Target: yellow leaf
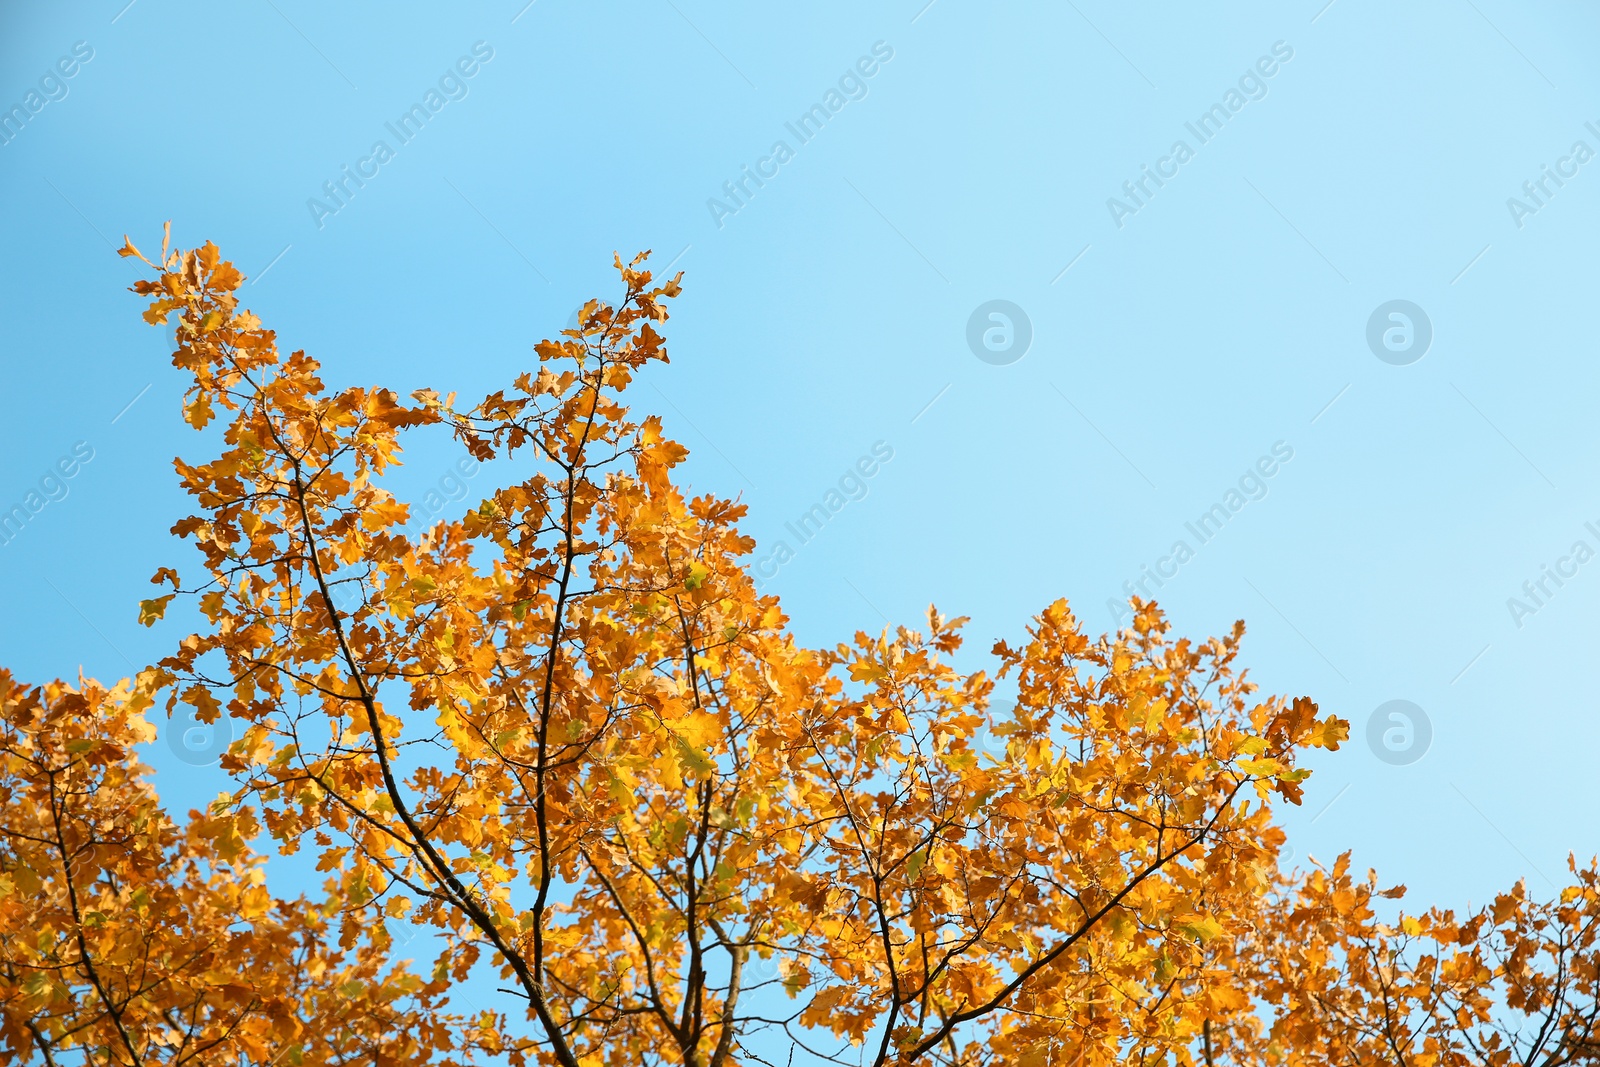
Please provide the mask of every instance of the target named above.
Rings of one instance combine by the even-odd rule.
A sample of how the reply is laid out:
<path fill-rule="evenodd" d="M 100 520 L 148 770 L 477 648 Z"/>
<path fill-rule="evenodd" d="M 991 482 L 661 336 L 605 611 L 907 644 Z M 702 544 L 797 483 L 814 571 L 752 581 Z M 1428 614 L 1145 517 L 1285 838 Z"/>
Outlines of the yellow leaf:
<path fill-rule="evenodd" d="M 1239 760 L 1238 767 L 1248 775 L 1266 777 L 1278 774 L 1285 769 L 1281 762 L 1273 758 Z"/>

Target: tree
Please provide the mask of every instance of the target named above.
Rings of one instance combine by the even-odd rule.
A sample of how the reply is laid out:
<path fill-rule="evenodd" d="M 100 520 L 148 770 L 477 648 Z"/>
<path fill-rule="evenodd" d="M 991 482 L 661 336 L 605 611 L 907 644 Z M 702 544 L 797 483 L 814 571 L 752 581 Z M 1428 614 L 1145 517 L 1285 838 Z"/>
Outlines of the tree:
<path fill-rule="evenodd" d="M 153 625 L 177 595 L 194 596 L 205 625 L 113 699 L 95 688 L 33 701 L 108 700 L 129 723 L 153 701 L 238 725 L 222 764 L 236 784 L 184 838 L 231 843 L 222 864 L 163 876 L 176 890 L 233 893 L 260 868 L 236 859 L 263 830 L 284 854 L 310 847 L 329 876 L 323 905 L 274 903 L 304 952 L 334 952 L 312 914 L 341 917 L 332 968 L 359 966 L 373 1013 L 429 1035 L 406 1049 L 379 1048 L 366 1030 L 318 1063 L 366 1055 L 401 1063 L 484 1049 L 513 1063 L 733 1065 L 787 1057 L 965 1065 L 1142 1062 L 1470 1062 L 1385 1051 L 1366 1035 L 1401 964 L 1360 955 L 1389 933 L 1348 883 L 1347 864 L 1298 884 L 1281 872 L 1273 802 L 1299 803 L 1306 749 L 1338 749 L 1349 727 L 1305 698 L 1260 697 L 1236 662 L 1244 627 L 1203 643 L 1172 638 L 1157 606 L 1138 600 L 1129 630 L 1091 638 L 1063 601 L 1045 607 L 1018 646 L 994 645 L 995 675 L 956 668 L 963 621 L 929 610 L 925 623 L 819 650 L 798 646 L 775 597 L 755 591 L 738 502 L 684 494 L 672 474 L 688 453 L 622 402 L 631 380 L 666 353 L 658 328 L 681 285 L 619 258 L 620 300 L 585 304 L 577 328 L 536 346 L 541 367 L 471 406 L 434 392 L 328 387 L 305 352 L 287 353 L 235 296 L 243 278 L 212 244 L 180 254 L 165 242 L 139 283 L 151 324 L 177 319 L 175 364 L 192 376 L 183 415 L 197 430 L 224 419 L 216 456 L 176 467 L 198 510 L 173 528 L 198 546 L 204 574 L 190 585 L 163 567 L 140 619 Z M 449 434 L 508 477 L 479 506 L 417 534 L 384 482 L 407 434 Z M 1460 968 L 1461 994 L 1410 1002 L 1411 1020 L 1435 1019 L 1470 988 L 1476 1004 L 1518 1002 L 1516 946 L 1555 944 L 1526 907 L 1527 932 L 1499 958 Z M 1555 1046 L 1589 1056 L 1571 1012 L 1595 999 L 1587 918 L 1565 922 Z M 526 1019 L 448 1015 L 447 988 L 482 965 L 526 1004 Z M 227 945 L 231 967 L 270 970 L 284 997 L 277 1041 L 327 995 L 297 983 L 285 953 Z M 428 982 L 386 970 L 390 921 L 428 927 L 442 946 Z M 90 996 L 91 975 L 51 1001 L 63 1020 L 118 1016 L 119 994 Z M 5 1001 L 9 1034 L 51 1018 L 16 996 Z M 19 886 L 24 899 L 71 897 L 71 876 L 53 877 Z M 96 747 L 105 766 L 131 766 L 124 725 Z M 102 1057 L 123 1064 L 159 1042 L 130 1034 Z M 1566 910 L 1598 914 L 1592 867 Z M 26 761 L 6 771 L 34 789 L 50 772 Z M 58 727 L 26 719 L 20 752 Z M 21 989 L 41 968 L 23 960 L 4 979 Z M 104 793 L 130 792 L 137 778 L 121 768 Z M 1019 694 L 1009 709 L 992 699 L 1002 678 Z M 147 921 L 122 899 L 108 905 L 136 927 Z M 77 912 L 51 929 L 82 930 Z"/>

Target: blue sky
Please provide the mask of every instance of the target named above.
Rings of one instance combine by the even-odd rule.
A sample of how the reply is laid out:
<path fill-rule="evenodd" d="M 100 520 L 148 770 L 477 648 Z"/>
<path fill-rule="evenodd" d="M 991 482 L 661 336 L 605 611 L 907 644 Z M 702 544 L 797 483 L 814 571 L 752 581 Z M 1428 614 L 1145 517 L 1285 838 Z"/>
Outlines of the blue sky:
<path fill-rule="evenodd" d="M 182 382 L 127 288 L 135 272 L 111 253 L 123 233 L 152 244 L 168 218 L 181 245 L 212 239 L 252 278 L 244 296 L 287 345 L 315 353 L 334 380 L 481 393 L 507 382 L 585 299 L 614 292 L 611 254 L 649 248 L 687 276 L 667 337 L 673 361 L 637 389 L 692 452 L 693 485 L 745 499 L 763 560 L 803 639 L 820 644 L 939 608 L 971 617 L 968 663 L 1060 595 L 1096 630 L 1116 623 L 1107 603 L 1143 578 L 1183 632 L 1199 637 L 1247 620 L 1246 658 L 1264 689 L 1310 696 L 1353 722 L 1352 744 L 1320 761 L 1303 809 L 1286 815 L 1297 856 L 1347 849 L 1426 899 L 1459 905 L 1523 877 L 1548 892 L 1569 852 L 1595 853 L 1597 710 L 1591 671 L 1600 589 L 1600 518 L 1591 412 L 1595 398 L 1592 243 L 1600 202 L 1600 93 L 1593 61 L 1600 16 L 1574 5 L 1474 0 L 1388 5 L 1371 0 L 1136 9 L 1100 2 L 1000 7 L 950 0 L 770 6 L 687 1 L 462 3 L 443 10 L 259 0 L 227 6 L 116 0 L 0 13 L 0 107 L 20 107 L 2 146 L 0 509 L 30 510 L 0 550 L 0 658 L 24 677 L 119 676 L 165 652 L 181 625 L 138 628 L 135 605 L 155 568 L 187 557 L 165 530 L 186 509 L 169 462 L 199 444 L 176 418 Z M 1394 699 L 1422 709 L 1432 739 L 1420 760 L 1398 762 L 1367 743 L 1369 718 Z M 189 768 L 154 745 L 160 788 L 179 805 L 207 799 L 226 783 L 216 767 Z M 444 445 L 411 453 L 406 477 L 416 498 L 448 481 L 459 455 Z M 820 503 L 830 517 L 804 544 L 789 527 Z M 390 130 L 418 103 L 429 116 L 420 129 Z"/>

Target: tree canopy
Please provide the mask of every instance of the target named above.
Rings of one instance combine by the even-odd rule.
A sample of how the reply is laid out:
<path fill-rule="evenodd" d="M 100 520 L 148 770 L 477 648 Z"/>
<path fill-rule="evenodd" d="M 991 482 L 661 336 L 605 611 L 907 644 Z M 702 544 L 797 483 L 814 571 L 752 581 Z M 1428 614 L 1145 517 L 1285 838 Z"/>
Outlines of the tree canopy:
<path fill-rule="evenodd" d="M 756 591 L 739 501 L 690 493 L 673 478 L 688 452 L 624 402 L 630 382 L 667 354 L 660 331 L 682 283 L 618 258 L 619 297 L 585 304 L 576 327 L 535 345 L 540 365 L 483 399 L 325 383 L 321 363 L 278 342 L 237 296 L 243 277 L 212 244 L 181 252 L 164 243 L 137 285 L 150 324 L 177 324 L 173 362 L 191 378 L 182 409 L 204 456 L 175 463 L 195 510 L 172 527 L 199 550 L 193 564 L 160 568 L 139 618 L 154 626 L 176 597 L 192 598 L 200 625 L 156 665 L 109 689 L 89 680 L 33 686 L 0 673 L 0 1044 L 11 1057 L 53 1064 L 672 1064 L 843 1063 L 959 1065 L 1162 1063 L 1541 1065 L 1600 1062 L 1600 876 L 1592 860 L 1552 902 L 1532 899 L 1521 883 L 1479 910 L 1406 912 L 1346 855 L 1303 875 L 1286 869 L 1276 805 L 1300 803 L 1308 750 L 1340 748 L 1349 726 L 1303 697 L 1262 696 L 1239 662 L 1243 625 L 1203 642 L 1174 636 L 1156 604 L 1135 599 L 1128 629 L 1092 636 L 1063 600 L 1045 604 L 1015 645 L 996 642 L 984 670 L 966 670 L 961 619 L 940 614 L 824 649 L 798 644 L 776 596 Z M 235 740 L 220 757 L 232 789 L 180 824 L 161 808 L 135 749 L 177 710 L 206 723 L 231 718 Z M 507 478 L 468 510 L 417 531 L 409 506 L 384 486 L 409 434 L 447 434 Z M 316 899 L 275 895 L 261 849 L 312 853 L 325 880 Z M 459 1012 L 450 991 L 474 973 L 496 975 L 515 1010 Z M 394 933 L 423 927 L 438 954 L 413 971 Z"/>

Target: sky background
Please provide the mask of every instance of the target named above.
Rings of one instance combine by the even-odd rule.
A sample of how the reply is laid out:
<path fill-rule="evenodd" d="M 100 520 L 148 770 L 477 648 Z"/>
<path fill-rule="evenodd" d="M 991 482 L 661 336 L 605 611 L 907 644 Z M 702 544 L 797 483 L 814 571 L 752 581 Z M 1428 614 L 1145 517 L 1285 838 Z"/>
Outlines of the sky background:
<path fill-rule="evenodd" d="M 769 576 L 803 641 L 823 645 L 939 609 L 971 617 L 964 663 L 980 668 L 994 639 L 1018 640 L 1030 615 L 1062 595 L 1095 632 L 1117 625 L 1108 604 L 1184 539 L 1194 554 L 1157 591 L 1178 633 L 1202 638 L 1246 619 L 1245 660 L 1264 690 L 1310 697 L 1352 722 L 1352 743 L 1316 760 L 1304 807 L 1284 814 L 1296 857 L 1354 853 L 1423 902 L 1478 902 L 1522 876 L 1541 894 L 1561 882 L 1567 854 L 1600 852 L 1594 664 L 1600 561 L 1571 561 L 1574 541 L 1600 551 L 1597 463 L 1593 237 L 1600 222 L 1600 128 L 1600 10 L 1572 3 L 1352 0 L 1131 8 L 1098 0 L 999 7 L 960 0 L 742 5 L 696 0 L 463 2 L 446 9 L 256 0 L 233 5 L 116 1 L 0 7 L 0 108 L 56 94 L 0 147 L 0 512 L 19 504 L 75 445 L 93 455 L 0 549 L 0 661 L 24 678 L 129 675 L 187 633 L 182 613 L 147 631 L 135 619 L 155 568 L 192 559 L 167 528 L 190 509 L 170 469 L 173 456 L 206 454 L 177 416 L 183 381 L 128 287 L 138 272 L 112 253 L 125 232 L 149 252 L 168 218 L 180 248 L 214 239 L 250 278 L 242 296 L 281 339 L 323 360 L 329 382 L 481 394 L 506 384 L 585 299 L 616 294 L 612 257 L 648 248 L 687 277 L 666 332 L 672 364 L 646 375 L 634 398 L 692 450 L 686 476 L 697 490 L 742 496 L 761 562 L 786 541 L 794 556 Z M 880 441 L 893 458 L 805 545 L 786 529 Z M 147 755 L 174 807 L 202 803 L 228 784 L 217 767 L 185 765 L 159 740 Z M 493 54 L 408 144 L 385 130 L 477 46 Z M 1368 319 L 1395 299 L 1422 309 L 1432 343 L 1381 359 L 1368 342 Z M 1022 310 L 1032 344 L 983 359 L 968 343 L 969 318 L 996 299 Z M 1399 754 L 1367 741 L 1369 718 L 1394 699 L 1420 708 L 1432 740 Z M 1293 452 L 1207 543 L 1186 529 L 1277 448 Z M 878 48 L 875 71 L 805 144 L 787 128 Z M 335 213 L 307 205 L 380 139 L 395 152 Z M 451 473 L 458 448 L 413 449 L 399 490 L 416 499 Z M 1193 156 L 1139 204 L 1122 191 L 1183 140 Z M 782 141 L 793 154 L 740 205 L 723 191 Z M 1204 144 L 1188 127 L 1244 79 L 1240 109 Z M 1566 556 L 1577 573 L 1535 604 L 1521 587 Z M 1571 174 L 1532 200 L 1522 189 L 1549 167 Z M 59 83 L 45 77 L 76 48 L 93 55 Z M 488 468 L 466 486 L 474 501 L 488 491 Z"/>

